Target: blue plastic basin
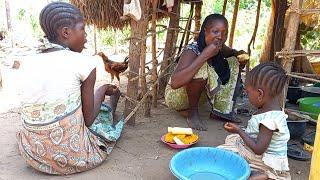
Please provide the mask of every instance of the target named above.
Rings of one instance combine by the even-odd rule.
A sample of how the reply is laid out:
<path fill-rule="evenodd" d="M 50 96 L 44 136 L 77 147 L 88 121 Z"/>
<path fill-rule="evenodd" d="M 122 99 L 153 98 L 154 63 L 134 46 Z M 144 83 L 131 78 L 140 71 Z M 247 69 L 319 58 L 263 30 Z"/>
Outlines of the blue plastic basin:
<path fill-rule="evenodd" d="M 186 149 L 174 155 L 170 162 L 170 169 L 174 176 L 181 180 L 231 180 L 245 180 L 249 177 L 250 173 L 250 168 L 248 164 L 245 159 L 234 153 L 229 151 L 217 148 L 207 147 L 196 147 L 194 148 Z"/>

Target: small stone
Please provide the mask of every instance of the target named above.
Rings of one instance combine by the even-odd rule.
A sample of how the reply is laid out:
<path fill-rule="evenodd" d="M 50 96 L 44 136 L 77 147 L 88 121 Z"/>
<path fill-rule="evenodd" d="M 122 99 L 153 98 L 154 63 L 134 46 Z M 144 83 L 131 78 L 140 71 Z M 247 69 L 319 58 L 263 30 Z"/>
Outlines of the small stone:
<path fill-rule="evenodd" d="M 301 171 L 297 171 L 296 173 L 300 175 L 301 173 Z"/>
<path fill-rule="evenodd" d="M 155 160 L 159 159 L 159 156 L 155 156 L 154 160 L 155 158 Z"/>

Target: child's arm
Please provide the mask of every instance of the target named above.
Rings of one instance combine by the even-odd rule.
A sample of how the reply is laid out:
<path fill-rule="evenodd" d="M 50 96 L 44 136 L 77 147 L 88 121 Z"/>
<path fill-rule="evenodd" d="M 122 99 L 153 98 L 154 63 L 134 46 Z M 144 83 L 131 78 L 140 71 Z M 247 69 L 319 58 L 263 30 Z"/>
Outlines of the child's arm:
<path fill-rule="evenodd" d="M 235 133 L 239 134 L 241 138 L 242 138 L 244 142 L 255 154 L 260 155 L 264 153 L 268 147 L 270 143 L 273 133 L 274 132 L 270 130 L 264 126 L 265 125 L 260 124 L 259 129 L 259 133 L 257 137 L 257 139 L 252 138 L 237 125 L 232 123 L 226 123 L 224 126 L 224 127 L 228 132 Z"/>

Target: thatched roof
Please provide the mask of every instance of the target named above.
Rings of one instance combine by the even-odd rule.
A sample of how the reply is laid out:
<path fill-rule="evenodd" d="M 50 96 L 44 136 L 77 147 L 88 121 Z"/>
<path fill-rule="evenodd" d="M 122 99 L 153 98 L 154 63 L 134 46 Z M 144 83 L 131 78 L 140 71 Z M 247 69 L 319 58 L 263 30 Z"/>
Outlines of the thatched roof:
<path fill-rule="evenodd" d="M 307 26 L 315 28 L 320 29 L 320 14 L 309 14 L 305 15 L 302 15 L 301 18 L 302 22 Z M 318 0 L 305 0 L 303 3 L 303 9 L 320 9 L 320 1 Z"/>
<path fill-rule="evenodd" d="M 123 0 L 70 0 L 70 4 L 71 3 L 78 7 L 84 15 L 85 19 L 88 24 L 93 24 L 97 26 L 97 28 L 102 29 L 108 28 L 121 29 L 130 23 L 129 22 L 128 20 L 124 21 L 120 19 L 123 13 Z M 168 17 L 168 14 L 160 13 L 158 13 L 158 20 L 163 18 Z M 159 9 L 161 9 L 165 10 L 165 6 L 162 6 L 164 0 L 159 0 L 159 6 L 158 4 Z M 175 5 L 177 5 L 178 0 L 174 0 L 176 1 Z M 149 10 L 151 10 L 151 3 L 150 6 Z"/>
<path fill-rule="evenodd" d="M 122 29 L 127 23 L 128 25 L 128 21 L 124 21 L 120 19 L 123 13 L 123 1 L 121 0 L 70 0 L 70 2 L 79 8 L 83 14 L 88 24 L 93 24 L 97 26 L 97 28 L 102 29 L 110 27 L 118 29 Z"/>

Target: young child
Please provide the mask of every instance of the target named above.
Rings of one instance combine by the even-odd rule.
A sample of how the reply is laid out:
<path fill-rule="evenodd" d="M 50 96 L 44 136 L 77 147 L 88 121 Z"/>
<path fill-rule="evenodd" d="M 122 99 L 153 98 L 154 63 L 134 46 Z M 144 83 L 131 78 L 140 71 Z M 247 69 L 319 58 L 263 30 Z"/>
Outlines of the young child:
<path fill-rule="evenodd" d="M 258 110 L 251 118 L 248 122 L 247 128 L 243 131 L 238 125 L 231 123 L 226 123 L 224 126 L 225 130 L 234 134 L 227 136 L 224 145 L 219 146 L 219 148 L 230 150 L 237 153 L 246 159 L 250 165 L 252 171 L 250 179 L 291 179 L 289 169 L 287 155 L 287 143 L 290 138 L 286 120 L 288 116 L 283 112 L 280 106 L 280 95 L 283 91 L 284 86 L 288 79 L 288 78 L 285 72 L 281 67 L 274 63 L 268 62 L 259 65 L 252 69 L 249 73 L 245 83 L 245 89 L 248 95 L 251 104 L 258 108 Z"/>

